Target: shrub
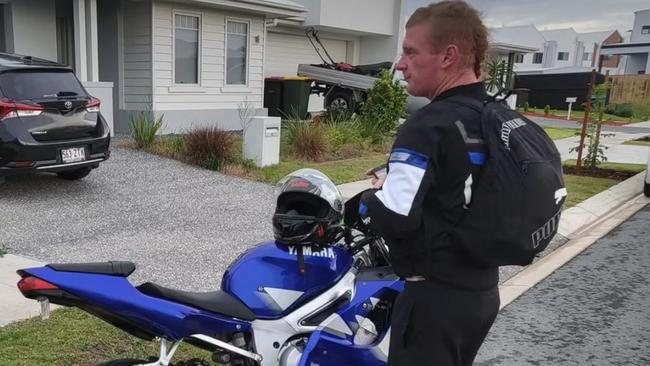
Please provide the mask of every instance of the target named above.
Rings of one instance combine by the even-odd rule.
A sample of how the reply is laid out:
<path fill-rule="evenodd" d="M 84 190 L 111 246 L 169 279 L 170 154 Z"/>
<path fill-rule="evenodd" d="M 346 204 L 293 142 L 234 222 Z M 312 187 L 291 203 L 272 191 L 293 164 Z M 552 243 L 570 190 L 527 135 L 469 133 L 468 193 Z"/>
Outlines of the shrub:
<path fill-rule="evenodd" d="M 528 102 L 525 102 L 523 106 L 523 110 L 524 112 L 528 112 L 530 107 Z"/>
<path fill-rule="evenodd" d="M 633 105 L 628 103 L 624 103 L 622 104 L 610 104 L 605 107 L 605 111 L 606 113 L 618 116 L 627 118 L 632 117 L 633 113 Z"/>
<path fill-rule="evenodd" d="M 235 137 L 231 132 L 226 131 L 214 126 L 206 127 L 195 128 L 189 131 L 183 138 L 186 155 L 192 162 L 212 170 L 218 170 L 222 167 L 224 163 L 232 161 L 233 157 L 233 148 Z"/>
<path fill-rule="evenodd" d="M 0 244 L 0 258 L 1 258 L 5 255 L 7 254 L 8 250 L 8 249 L 4 244 Z"/>
<path fill-rule="evenodd" d="M 545 116 L 549 116 L 551 109 L 549 105 L 545 105 L 544 110 L 544 114 Z"/>
<path fill-rule="evenodd" d="M 155 142 L 156 137 L 163 127 L 163 118 L 162 114 L 158 119 L 150 119 L 150 113 L 146 111 L 142 111 L 139 116 L 135 117 L 131 116 L 131 125 L 132 135 L 136 143 L 136 147 L 141 149 L 148 148 Z"/>
<path fill-rule="evenodd" d="M 312 160 L 320 160 L 324 155 L 327 150 L 327 140 L 324 127 L 320 124 L 316 124 L 309 121 L 291 120 L 284 123 L 284 134 L 291 153 L 297 157 Z"/>
<path fill-rule="evenodd" d="M 326 137 L 331 151 L 336 151 L 342 146 L 348 144 L 354 144 L 359 142 L 361 138 L 358 123 L 354 121 L 349 121 L 347 122 L 343 122 L 336 124 L 328 125 L 324 126 Z"/>
<path fill-rule="evenodd" d="M 631 106 L 632 117 L 642 120 L 650 120 L 650 104 L 638 102 L 639 103 L 633 103 Z"/>
<path fill-rule="evenodd" d="M 369 90 L 367 97 L 361 108 L 361 115 L 359 120 L 360 126 L 360 130 L 362 137 L 369 137 L 375 142 L 381 142 L 391 131 L 395 129 L 400 118 L 405 114 L 407 101 L 407 95 L 404 89 L 397 80 L 393 80 L 392 74 L 387 71 L 383 71 L 378 79 Z"/>

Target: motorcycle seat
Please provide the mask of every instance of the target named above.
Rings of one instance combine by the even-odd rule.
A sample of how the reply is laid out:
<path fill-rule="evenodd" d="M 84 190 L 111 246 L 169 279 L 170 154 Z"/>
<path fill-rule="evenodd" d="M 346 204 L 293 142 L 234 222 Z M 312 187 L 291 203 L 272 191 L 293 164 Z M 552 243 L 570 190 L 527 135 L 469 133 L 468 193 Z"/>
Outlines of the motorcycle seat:
<path fill-rule="evenodd" d="M 229 294 L 220 290 L 212 292 L 189 292 L 167 288 L 153 283 L 148 282 L 135 287 L 142 293 L 153 297 L 172 301 L 215 313 L 233 317 L 248 321 L 252 321 L 256 318 L 254 313 L 243 303 Z"/>
<path fill-rule="evenodd" d="M 48 264 L 47 266 L 56 271 L 88 273 L 110 275 L 123 277 L 127 277 L 135 271 L 136 267 L 134 263 L 125 261 L 111 261 L 109 262 L 87 263 Z"/>

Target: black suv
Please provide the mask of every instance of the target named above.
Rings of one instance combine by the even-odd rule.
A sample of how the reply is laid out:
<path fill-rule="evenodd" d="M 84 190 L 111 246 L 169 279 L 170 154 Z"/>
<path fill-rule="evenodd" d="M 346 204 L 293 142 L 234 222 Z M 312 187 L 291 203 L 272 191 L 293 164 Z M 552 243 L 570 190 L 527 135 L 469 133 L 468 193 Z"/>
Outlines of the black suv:
<path fill-rule="evenodd" d="M 41 172 L 54 172 L 61 178 L 71 180 L 81 179 L 86 176 L 103 161 L 109 158 L 110 135 L 108 126 L 99 111 L 100 101 L 90 96 L 69 67 L 34 57 L 0 53 L 0 178 L 5 176 Z"/>

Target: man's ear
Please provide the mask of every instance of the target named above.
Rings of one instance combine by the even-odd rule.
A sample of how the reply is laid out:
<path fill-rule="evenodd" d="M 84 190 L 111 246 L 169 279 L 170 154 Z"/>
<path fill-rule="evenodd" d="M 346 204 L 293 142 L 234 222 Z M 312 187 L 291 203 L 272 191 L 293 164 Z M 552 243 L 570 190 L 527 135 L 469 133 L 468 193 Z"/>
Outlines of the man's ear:
<path fill-rule="evenodd" d="M 455 44 L 450 44 L 445 48 L 444 52 L 444 56 L 441 64 L 442 68 L 448 68 L 458 64 L 460 61 L 461 56 L 460 53 L 460 49 Z"/>

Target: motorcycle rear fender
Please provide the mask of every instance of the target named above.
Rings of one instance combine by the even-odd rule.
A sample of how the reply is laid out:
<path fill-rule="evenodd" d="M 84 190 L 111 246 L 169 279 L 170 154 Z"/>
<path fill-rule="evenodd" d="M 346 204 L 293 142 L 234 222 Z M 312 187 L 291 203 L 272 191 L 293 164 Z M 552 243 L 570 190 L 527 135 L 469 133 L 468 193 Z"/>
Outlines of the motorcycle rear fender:
<path fill-rule="evenodd" d="M 21 269 L 18 273 L 22 278 L 30 275 L 48 282 L 58 287 L 60 291 L 47 292 L 41 295 L 49 298 L 51 302 L 69 306 L 76 306 L 140 338 L 151 339 L 157 336 L 173 340 L 179 340 L 195 334 L 213 334 L 251 331 L 250 323 L 245 321 L 209 312 L 167 300 L 155 298 L 141 293 L 124 277 L 98 274 L 56 271 L 48 267 Z"/>

